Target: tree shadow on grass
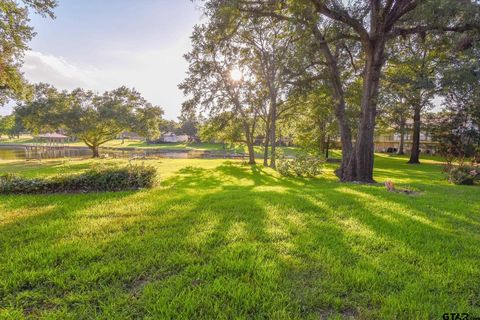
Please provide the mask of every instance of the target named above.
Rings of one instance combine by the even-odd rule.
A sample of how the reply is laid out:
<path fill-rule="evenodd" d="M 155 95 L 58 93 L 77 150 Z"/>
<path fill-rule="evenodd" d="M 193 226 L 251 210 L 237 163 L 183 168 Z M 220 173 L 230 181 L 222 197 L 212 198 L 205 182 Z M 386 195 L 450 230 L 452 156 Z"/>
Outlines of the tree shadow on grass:
<path fill-rule="evenodd" d="M 456 216 L 457 212 L 452 213 L 447 221 L 438 218 L 439 210 L 429 210 L 433 204 L 423 201 L 420 206 L 414 200 L 406 203 L 402 195 L 388 195 L 379 187 L 332 184 L 312 188 L 306 184 L 303 188 L 287 188 L 287 192 L 273 192 L 263 193 L 255 190 L 247 199 L 253 198 L 263 203 L 260 207 L 267 208 L 271 205 L 293 205 L 283 212 L 301 212 L 303 217 L 309 217 L 308 228 L 301 231 L 309 241 L 320 238 L 317 250 L 331 241 L 331 251 L 353 276 L 341 271 L 330 271 L 336 275 L 325 286 L 337 283 L 338 279 L 350 279 L 349 283 L 341 281 L 344 287 L 335 294 L 333 288 L 329 293 L 330 297 L 319 291 L 321 280 L 327 275 L 307 268 L 306 274 L 311 278 L 307 282 L 320 284 L 312 290 L 317 292 L 308 297 L 322 297 L 323 303 L 311 303 L 310 307 L 301 307 L 308 311 L 332 308 L 341 313 L 352 308 L 365 315 L 380 315 L 388 312 L 394 317 L 409 315 L 414 316 L 430 316 L 453 305 L 457 307 L 478 310 L 478 305 L 469 296 L 475 295 L 470 279 L 478 276 L 479 251 L 475 244 L 478 240 L 478 235 L 475 231 L 475 223 L 464 220 L 460 230 L 452 230 L 450 226 L 458 223 L 462 218 Z M 432 293 L 436 290 L 448 293 L 448 283 L 455 282 L 455 274 L 463 274 L 464 282 L 460 286 L 463 293 L 458 295 L 449 294 L 438 297 Z M 326 231 L 321 227 L 316 230 L 315 224 L 326 220 L 330 223 L 324 228 L 332 231 L 332 226 L 341 225 L 339 229 L 342 236 L 334 236 L 330 234 L 326 239 L 318 236 Z M 394 305 L 413 297 L 407 305 L 406 310 Z M 300 253 L 306 246 L 299 239 L 295 251 Z M 294 278 L 300 273 L 285 274 L 282 279 Z M 322 262 L 317 259 L 307 265 L 321 266 Z M 234 176 L 237 169 L 229 167 L 227 173 Z M 344 250 L 340 250 L 345 238 L 349 240 Z M 419 296 L 425 296 L 425 304 L 417 300 Z M 447 262 L 452 258 L 458 261 L 450 266 Z M 305 296 L 300 289 L 295 298 Z M 352 189 L 356 192 L 345 193 L 343 189 Z M 245 178 L 249 176 L 244 172 L 239 176 Z M 242 189 L 242 192 L 251 192 L 253 189 Z M 297 278 L 294 282 L 303 282 Z M 221 192 L 228 192 L 227 187 Z M 270 241 L 269 245 L 275 247 Z"/>
<path fill-rule="evenodd" d="M 226 163 L 212 170 L 195 167 L 182 168 L 178 174 L 164 181 L 161 188 L 88 202 L 74 210 L 61 230 L 46 242 L 45 250 L 35 253 L 20 250 L 17 256 L 11 250 L 7 255 L 13 262 L 4 269 L 15 273 L 11 284 L 3 288 L 7 302 L 21 309 L 29 307 L 44 315 L 57 310 L 79 317 L 94 314 L 105 317 L 199 318 L 232 317 L 257 318 L 326 318 L 330 317 L 379 318 L 432 317 L 445 308 L 478 310 L 472 279 L 477 273 L 478 250 L 474 245 L 476 235 L 473 226 L 464 226 L 463 234 L 455 234 L 444 220 L 436 220 L 438 204 L 403 200 L 401 195 L 388 194 L 377 186 L 344 184 L 328 181 L 282 178 L 269 169 Z M 45 215 L 45 221 L 32 219 L 31 223 L 49 223 L 48 217 L 56 221 L 72 204 L 71 196 L 58 196 L 56 212 Z M 53 311 L 45 308 L 48 303 L 55 303 Z M 31 277 L 28 268 L 33 268 L 38 275 Z M 28 206 L 26 200 L 21 200 L 19 208 Z M 39 203 L 47 208 L 52 199 Z M 21 253 L 28 253 L 27 261 L 20 258 Z M 17 270 L 13 264 L 23 265 Z M 428 211 L 429 205 L 436 209 Z"/>
<path fill-rule="evenodd" d="M 310 186 L 306 181 L 302 188 L 298 188 L 296 178 L 283 184 L 277 180 L 273 181 L 263 180 L 265 184 L 275 184 L 285 190 L 265 191 L 258 189 L 260 179 L 254 178 L 255 183 L 244 187 L 234 186 L 225 186 L 219 191 L 198 200 L 197 207 L 208 207 L 210 216 L 219 216 L 218 230 L 210 236 L 216 239 L 214 251 L 225 254 L 220 248 L 253 245 L 260 247 L 263 253 L 268 252 L 273 260 L 270 266 L 279 272 L 275 280 L 283 284 L 274 292 L 264 293 L 264 296 L 280 295 L 291 291 L 287 304 L 292 308 L 284 311 L 290 315 L 313 316 L 349 316 L 379 316 L 390 311 L 390 316 L 397 317 L 408 314 L 414 316 L 420 314 L 429 315 L 434 305 L 438 303 L 437 311 L 447 306 L 448 299 L 436 300 L 430 292 L 425 292 L 419 287 L 412 289 L 410 283 L 417 281 L 430 290 L 446 288 L 437 277 L 448 276 L 448 272 L 441 268 L 435 271 L 436 260 L 424 261 L 426 256 L 441 253 L 443 241 L 455 241 L 456 245 L 449 248 L 454 253 L 463 247 L 453 235 L 440 226 L 433 224 L 426 218 L 399 214 L 390 208 L 395 206 L 395 199 L 374 199 L 378 187 L 331 184 Z M 423 305 L 414 303 L 407 306 L 407 310 L 387 305 L 401 300 L 408 291 L 416 289 L 415 295 L 425 294 L 432 300 Z M 240 180 L 249 179 L 248 169 L 229 167 L 223 172 Z M 250 236 L 231 243 L 226 239 L 239 224 Z M 380 206 L 381 214 L 373 210 L 369 204 L 382 200 Z M 429 246 L 424 245 L 425 239 L 441 239 Z M 237 263 L 246 256 L 230 256 Z M 256 312 L 266 311 L 260 302 Z M 354 189 L 355 193 L 345 193 L 341 189 Z M 462 305 L 463 301 L 455 301 L 456 305 Z M 257 250 L 247 256 L 256 256 Z M 432 269 L 433 277 L 426 272 Z M 432 285 L 426 286 L 431 281 L 437 281 Z M 264 304 L 277 306 L 271 302 Z M 462 270 L 459 264 L 456 271 Z M 254 213 L 252 218 L 248 212 Z"/>
<path fill-rule="evenodd" d="M 187 318 L 201 315 L 206 318 L 213 317 L 222 314 L 227 317 L 272 317 L 289 318 L 305 314 L 319 314 L 324 311 L 334 313 L 329 302 L 323 301 L 310 308 L 305 307 L 311 297 L 289 296 L 291 289 L 288 279 L 290 264 L 301 262 L 301 252 L 297 252 L 295 238 L 301 236 L 304 228 L 309 228 L 303 222 L 303 211 L 296 211 L 293 216 L 288 213 L 297 203 L 288 192 L 287 186 L 295 187 L 299 181 L 292 180 L 279 183 L 282 179 L 263 174 L 256 168 L 226 165 L 211 171 L 201 169 L 189 170 L 189 176 L 178 176 L 165 183 L 169 185 L 175 185 L 177 192 L 188 193 L 191 185 L 188 181 L 203 181 L 203 178 L 213 179 L 214 172 L 220 172 L 228 178 L 236 180 L 232 184 L 226 183 L 211 192 L 207 183 L 203 193 L 198 193 L 188 214 L 192 219 L 189 228 L 178 230 L 184 247 L 181 251 L 189 257 L 189 262 L 181 272 L 160 281 L 153 280 L 144 286 L 137 305 L 140 314 L 149 314 L 155 317 L 173 317 Z M 316 231 L 329 241 L 324 250 L 339 259 L 353 256 L 344 242 L 342 233 L 335 227 L 328 227 L 324 218 L 322 224 Z M 306 199 L 302 199 L 302 210 L 308 208 L 318 216 L 318 207 Z M 258 188 L 267 185 L 280 187 L 286 190 L 272 191 Z M 171 306 L 168 308 L 159 308 L 158 304 Z M 153 279 L 159 278 L 151 274 L 146 278 Z M 340 313 L 345 310 L 344 306 L 339 306 Z M 244 185 L 236 183 L 247 180 Z M 329 249 L 330 244 L 335 246 Z"/>
<path fill-rule="evenodd" d="M 472 279 L 480 279 L 480 269 L 477 264 L 480 259 L 478 225 L 464 221 L 459 228 L 459 219 L 455 217 L 456 212 L 446 218 L 439 209 L 432 210 L 432 204 L 402 201 L 400 195 L 395 196 L 370 188 L 357 188 L 353 190 L 342 187 L 337 190 L 348 196 L 350 201 L 355 201 L 355 206 L 365 209 L 352 212 L 352 218 L 373 231 L 376 237 L 371 239 L 360 248 L 369 258 L 386 257 L 376 263 L 376 270 L 396 280 L 390 284 L 397 289 L 392 292 L 386 287 L 384 293 L 389 295 L 382 309 L 382 313 L 393 311 L 387 309 L 385 305 L 402 303 L 406 312 L 403 316 L 433 315 L 449 308 L 465 309 L 475 313 L 480 310 L 480 305 L 475 297 L 478 293 Z M 383 243 L 378 239 L 385 239 L 385 243 L 377 248 L 376 243 Z M 394 317 L 402 316 L 398 308 L 398 314 L 390 313 Z M 452 290 L 451 283 L 455 283 L 456 289 Z M 441 291 L 441 295 L 433 294 Z M 451 228 L 454 224 L 458 228 Z"/>

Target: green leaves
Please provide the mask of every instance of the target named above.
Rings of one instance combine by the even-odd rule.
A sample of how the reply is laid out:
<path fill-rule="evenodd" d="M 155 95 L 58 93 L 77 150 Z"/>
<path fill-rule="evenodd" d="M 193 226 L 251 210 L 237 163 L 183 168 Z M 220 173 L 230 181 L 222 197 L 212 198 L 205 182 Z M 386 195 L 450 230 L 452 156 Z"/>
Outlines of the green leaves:
<path fill-rule="evenodd" d="M 22 119 L 26 127 L 35 132 L 46 131 L 54 131 L 62 128 L 67 130 L 70 134 L 79 138 L 91 147 L 97 147 L 115 138 L 124 131 L 136 131 L 148 138 L 157 136 L 163 111 L 160 107 L 154 106 L 145 100 L 136 90 L 123 87 L 100 94 L 81 89 L 76 89 L 71 92 L 64 91 L 60 92 L 53 87 L 45 84 L 40 84 L 35 87 L 35 94 L 30 102 L 18 106 L 15 110 L 16 114 Z"/>
<path fill-rule="evenodd" d="M 28 48 L 28 42 L 36 35 L 29 23 L 29 15 L 28 7 L 32 8 L 39 14 L 53 18 L 53 10 L 57 4 L 57 0 L 23 0 L 24 7 L 20 2 L 11 0 L 2 0 L 0 3 L 0 98 L 0 105 L 4 104 L 11 99 L 24 99 L 28 93 L 28 86 L 20 70 L 23 63 L 23 57 L 25 52 Z"/>

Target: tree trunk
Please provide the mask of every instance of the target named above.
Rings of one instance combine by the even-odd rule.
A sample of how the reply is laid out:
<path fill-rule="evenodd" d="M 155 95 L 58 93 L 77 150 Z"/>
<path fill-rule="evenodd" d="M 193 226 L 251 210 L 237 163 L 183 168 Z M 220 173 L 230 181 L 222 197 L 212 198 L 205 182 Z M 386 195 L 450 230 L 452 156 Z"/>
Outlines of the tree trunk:
<path fill-rule="evenodd" d="M 405 122 L 403 119 L 400 125 L 400 140 L 399 149 L 397 153 L 399 155 L 404 155 L 404 149 L 405 131 Z"/>
<path fill-rule="evenodd" d="M 408 162 L 408 164 L 420 164 L 419 158 L 420 154 L 420 141 L 421 119 L 421 107 L 418 105 L 414 107 L 414 115 L 413 120 L 414 122 L 413 127 L 412 144 L 412 148 L 410 158 Z"/>
<path fill-rule="evenodd" d="M 93 145 L 88 147 L 91 149 L 92 153 L 92 158 L 99 158 L 100 156 L 99 150 L 99 146 Z"/>
<path fill-rule="evenodd" d="M 361 116 L 359 128 L 354 151 L 351 155 L 347 169 L 342 178 L 342 181 L 357 181 L 367 183 L 371 183 L 375 182 L 373 178 L 374 156 L 374 135 L 377 101 L 379 86 L 379 82 L 384 56 L 384 41 L 380 40 L 372 43 L 366 52 L 367 59 L 364 72 L 361 105 Z"/>
<path fill-rule="evenodd" d="M 332 93 L 334 102 L 335 114 L 339 124 L 341 145 L 342 145 L 342 161 L 340 166 L 336 172 L 341 181 L 349 181 L 352 175 L 347 171 L 355 169 L 350 166 L 350 162 L 353 160 L 351 155 L 353 154 L 352 138 L 351 129 L 346 116 L 345 109 L 346 109 L 344 93 L 337 62 L 330 49 L 323 35 L 320 31 L 315 23 L 312 26 L 312 30 L 320 50 L 324 56 L 326 60 L 329 72 L 330 81 L 332 88 Z"/>
<path fill-rule="evenodd" d="M 276 169 L 276 110 L 277 112 L 275 102 L 273 106 L 272 105 L 271 121 L 270 125 L 271 151 L 270 164 L 270 168 Z"/>
<path fill-rule="evenodd" d="M 328 159 L 329 155 L 330 141 L 330 137 L 331 136 L 327 135 L 327 139 L 325 147 L 325 159 Z"/>
<path fill-rule="evenodd" d="M 270 132 L 270 126 L 268 122 L 267 121 L 266 128 L 264 144 L 264 151 L 263 164 L 266 168 L 268 166 L 269 150 Z"/>
<path fill-rule="evenodd" d="M 245 120 L 245 116 L 243 113 L 242 116 L 244 116 L 243 122 L 244 132 L 246 138 L 245 141 L 247 145 L 248 152 L 249 158 L 249 164 L 256 164 L 255 159 L 254 146 L 253 142 L 254 140 L 253 135 L 254 137 L 254 128 L 251 129 L 247 120 Z"/>
<path fill-rule="evenodd" d="M 252 142 L 252 141 L 248 142 L 247 143 L 249 157 L 249 161 L 248 164 L 252 165 L 256 164 L 255 159 L 255 155 L 254 146 Z"/>
<path fill-rule="evenodd" d="M 268 166 L 269 150 L 269 135 L 268 135 L 265 140 L 264 151 L 263 161 L 263 165 L 266 167 Z"/>
<path fill-rule="evenodd" d="M 318 149 L 319 154 L 323 154 L 325 153 L 326 145 L 326 137 L 325 126 L 325 122 L 319 121 L 318 123 L 319 135 L 319 139 L 318 141 L 319 145 L 318 144 L 319 151 Z"/>

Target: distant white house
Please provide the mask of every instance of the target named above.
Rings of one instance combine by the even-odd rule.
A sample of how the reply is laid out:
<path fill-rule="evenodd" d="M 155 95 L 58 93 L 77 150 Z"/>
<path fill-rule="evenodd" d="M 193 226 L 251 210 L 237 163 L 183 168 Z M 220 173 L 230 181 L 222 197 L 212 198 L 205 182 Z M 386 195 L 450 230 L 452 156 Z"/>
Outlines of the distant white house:
<path fill-rule="evenodd" d="M 160 141 L 168 143 L 173 143 L 188 142 L 189 138 L 188 135 L 177 135 L 173 133 L 170 132 L 163 134 L 162 137 L 161 136 Z"/>

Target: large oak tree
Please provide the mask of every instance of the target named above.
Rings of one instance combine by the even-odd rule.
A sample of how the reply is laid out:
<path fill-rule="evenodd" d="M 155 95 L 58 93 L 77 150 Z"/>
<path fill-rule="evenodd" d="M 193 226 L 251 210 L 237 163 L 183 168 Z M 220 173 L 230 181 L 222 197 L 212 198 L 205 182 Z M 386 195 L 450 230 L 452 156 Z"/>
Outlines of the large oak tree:
<path fill-rule="evenodd" d="M 428 0 L 424 1 L 414 0 L 360 0 L 354 1 L 326 0 L 270 1 L 248 0 L 210 0 L 205 7 L 209 10 L 216 10 L 220 14 L 234 10 L 250 15 L 267 15 L 309 28 L 317 41 L 318 48 L 324 56 L 330 78 L 336 114 L 340 130 L 343 158 L 339 174 L 341 181 L 350 181 L 373 182 L 374 146 L 374 138 L 381 73 L 386 59 L 385 51 L 387 44 L 401 37 L 431 32 L 440 33 L 478 31 L 480 27 L 479 3 L 469 0 Z M 361 47 L 360 55 L 362 70 L 361 114 L 358 120 L 358 132 L 353 144 L 351 129 L 345 111 L 345 94 L 338 63 L 332 47 L 340 39 L 348 39 Z"/>

